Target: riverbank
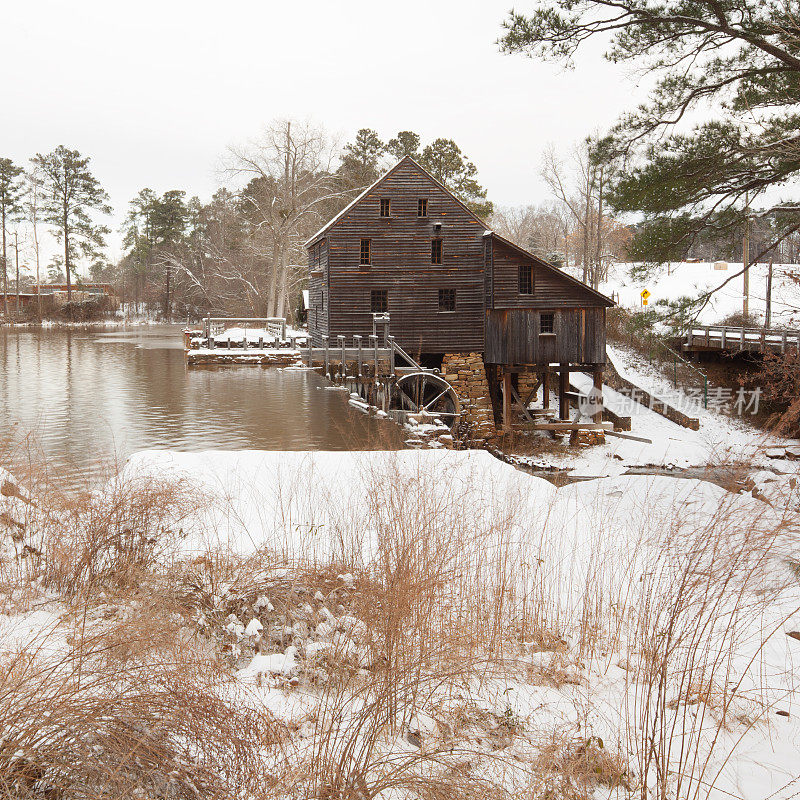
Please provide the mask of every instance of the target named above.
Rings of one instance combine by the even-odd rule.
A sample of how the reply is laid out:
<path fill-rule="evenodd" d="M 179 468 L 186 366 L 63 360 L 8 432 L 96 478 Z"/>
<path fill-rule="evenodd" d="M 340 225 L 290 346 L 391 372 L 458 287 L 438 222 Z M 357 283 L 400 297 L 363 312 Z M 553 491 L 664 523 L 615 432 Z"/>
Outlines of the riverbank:
<path fill-rule="evenodd" d="M 22 651 L 38 653 L 0 700 L 0 718 L 13 721 L 17 745 L 0 755 L 20 775 L 25 763 L 61 780 L 98 780 L 95 765 L 113 765 L 119 780 L 147 788 L 152 780 L 205 781 L 205 793 L 281 798 L 356 792 L 377 798 L 480 797 L 625 797 L 649 794 L 789 798 L 800 734 L 795 660 L 800 653 L 800 587 L 789 563 L 800 553 L 794 494 L 766 501 L 700 481 L 650 476 L 616 476 L 557 488 L 478 451 L 419 450 L 396 452 L 140 452 L 117 478 L 70 513 L 28 495 L 5 475 L 0 493 L 5 527 L 0 634 L 6 671 Z M 126 739 L 108 722 L 87 726 L 94 703 L 113 689 L 115 717 L 145 733 L 146 752 L 160 755 L 132 769 L 124 753 Z M 168 738 L 151 739 L 147 719 L 167 699 L 183 713 L 161 718 Z M 78 665 L 89 692 L 59 702 L 59 690 Z M 93 731 L 92 747 L 77 760 L 69 743 L 83 724 Z M 177 770 L 182 740 L 194 755 Z"/>

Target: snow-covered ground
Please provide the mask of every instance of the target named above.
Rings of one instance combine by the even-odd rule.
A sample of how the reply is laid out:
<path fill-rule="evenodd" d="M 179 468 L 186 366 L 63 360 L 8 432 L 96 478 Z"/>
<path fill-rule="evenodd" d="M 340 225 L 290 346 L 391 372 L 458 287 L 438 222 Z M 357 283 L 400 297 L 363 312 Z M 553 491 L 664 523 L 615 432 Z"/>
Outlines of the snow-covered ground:
<path fill-rule="evenodd" d="M 695 298 L 700 295 L 717 289 L 699 317 L 697 322 L 707 325 L 717 324 L 730 315 L 742 313 L 743 285 L 742 263 L 729 262 L 725 270 L 715 269 L 713 262 L 682 262 L 656 267 L 650 278 L 634 280 L 630 277 L 631 263 L 612 263 L 608 281 L 599 286 L 602 292 L 618 299 L 621 306 L 633 310 L 642 310 L 641 292 L 646 289 L 650 292 L 649 307 L 655 307 L 658 301 L 673 301 L 683 297 Z M 773 273 L 771 326 L 796 328 L 800 323 L 800 264 L 773 264 Z M 750 314 L 763 321 L 766 307 L 767 265 L 759 262 L 749 268 Z"/>
<path fill-rule="evenodd" d="M 531 553 L 539 555 L 544 596 L 562 619 L 577 624 L 584 607 L 586 582 L 598 581 L 611 606 L 621 602 L 633 579 L 652 566 L 653 550 L 672 540 L 678 562 L 682 536 L 695 543 L 696 532 L 718 530 L 727 524 L 732 549 L 743 531 L 786 529 L 784 509 L 743 494 L 734 496 L 707 482 L 651 476 L 618 476 L 556 489 L 546 481 L 520 473 L 481 451 L 413 451 L 397 453 L 141 453 L 130 462 L 128 471 L 182 476 L 225 502 L 206 513 L 202 527 L 202 547 L 208 547 L 208 533 L 213 530 L 217 545 L 247 551 L 267 545 L 292 557 L 319 560 L 342 558 L 345 551 L 359 551 L 367 563 L 380 552 L 374 514 L 364 500 L 387 482 L 399 488 L 406 511 L 447 499 L 458 507 L 445 511 L 451 525 L 465 519 L 497 539 L 489 545 L 481 538 L 483 558 L 521 565 L 514 578 L 521 580 Z M 715 797 L 790 797 L 792 791 L 782 788 L 800 773 L 796 757 L 800 743 L 797 684 L 793 665 L 800 652 L 800 642 L 786 635 L 800 624 L 786 613 L 800 603 L 797 581 L 774 605 L 751 618 L 741 613 L 736 643 L 725 641 L 737 654 L 724 678 L 738 684 L 733 706 L 759 711 L 756 726 L 730 721 L 719 727 L 719 751 L 712 756 L 703 780 L 716 782 Z M 622 748 L 624 719 L 641 700 L 630 665 L 642 656 L 630 630 L 592 656 L 580 657 L 577 629 L 565 624 L 566 650 L 560 653 L 528 651 L 524 658 L 528 675 L 560 665 L 569 678 L 556 689 L 516 676 L 488 680 L 476 695 L 487 714 L 511 714 L 529 734 L 513 745 L 522 752 L 535 750 L 537 737 L 565 729 L 586 739 L 595 735 Z M 784 570 L 781 559 L 797 555 L 797 530 L 790 527 L 784 536 L 773 539 L 763 587 Z M 689 728 L 705 713 L 706 735 L 721 723 L 709 697 L 689 713 Z M 276 654 L 281 672 L 294 667 L 297 649 Z M 241 674 L 246 678 L 264 666 L 254 658 Z M 292 645 L 307 654 L 319 636 Z M 350 646 L 363 648 L 363 632 Z M 465 534 L 462 547 L 476 546 Z M 496 520 L 504 519 L 504 530 L 496 530 Z M 778 633 L 764 640 L 772 625 Z M 331 621 L 320 610 L 320 622 Z M 198 546 L 191 536 L 186 545 Z"/>
<path fill-rule="evenodd" d="M 646 759 L 651 746 L 666 747 L 671 786 L 693 774 L 700 797 L 789 800 L 799 775 L 800 719 L 797 673 L 800 587 L 785 563 L 798 555 L 798 530 L 787 511 L 795 502 L 794 491 L 769 503 L 748 494 L 732 494 L 706 481 L 619 475 L 558 488 L 479 451 L 424 450 L 393 452 L 142 452 L 131 458 L 118 483 L 188 486 L 205 501 L 181 521 L 175 557 L 185 560 L 189 584 L 172 586 L 187 609 L 181 638 L 202 637 L 223 647 L 233 682 L 223 689 L 230 702 L 267 710 L 284 729 L 279 762 L 296 777 L 325 737 L 335 766 L 353 770 L 348 742 L 359 741 L 358 771 L 369 786 L 395 785 L 386 763 L 400 764 L 404 775 L 451 777 L 469 763 L 473 791 L 478 780 L 500 784 L 513 796 L 546 788 L 557 797 L 637 797 L 644 777 L 652 787 L 658 769 Z M 0 597 L 0 651 L 8 659 L 23 645 L 47 658 L 74 645 L 74 628 L 123 636 L 126 624 L 148 597 L 105 597 L 81 614 L 35 581 Z M 412 656 L 423 643 L 439 667 L 412 662 L 415 683 L 410 690 L 403 671 L 393 685 L 402 700 L 397 728 L 378 713 L 368 735 L 363 701 L 379 691 L 392 613 L 405 613 L 402 640 Z M 366 581 L 401 581 L 439 563 L 433 609 L 405 608 L 391 586 L 378 607 L 369 606 Z M 0 477 L 3 520 L 22 520 L 8 544 L 18 555 L 41 510 Z M 451 676 L 447 649 L 463 647 L 464 634 L 479 645 Z M 375 797 L 417 800 L 428 795 L 405 787 Z M 568 780 L 577 780 L 584 793 L 568 794 Z M 374 745 L 362 751 L 363 736 L 376 736 Z M 585 765 L 576 779 L 569 764 Z M 206 604 L 192 612 L 195 594 Z M 340 566 L 325 577 L 323 564 Z M 224 569 L 231 557 L 243 566 Z M 172 582 L 183 573 L 172 566 Z"/>

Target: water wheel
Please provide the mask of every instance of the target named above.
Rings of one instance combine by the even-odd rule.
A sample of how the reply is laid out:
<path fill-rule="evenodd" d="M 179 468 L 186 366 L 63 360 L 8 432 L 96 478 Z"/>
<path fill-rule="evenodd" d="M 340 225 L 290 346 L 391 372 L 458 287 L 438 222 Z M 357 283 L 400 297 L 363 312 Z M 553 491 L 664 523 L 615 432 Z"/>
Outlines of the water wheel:
<path fill-rule="evenodd" d="M 460 405 L 455 391 L 452 386 L 439 375 L 431 372 L 417 372 L 401 376 L 392 386 L 389 401 L 389 411 L 402 412 L 417 415 L 419 421 L 426 416 L 439 417 L 443 422 L 452 427 L 460 416 Z"/>

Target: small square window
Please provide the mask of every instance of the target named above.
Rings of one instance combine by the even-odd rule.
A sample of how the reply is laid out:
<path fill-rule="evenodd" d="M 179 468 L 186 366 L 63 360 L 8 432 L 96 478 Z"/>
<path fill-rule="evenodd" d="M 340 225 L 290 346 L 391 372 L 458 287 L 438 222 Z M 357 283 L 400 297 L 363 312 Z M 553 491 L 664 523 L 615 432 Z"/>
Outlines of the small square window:
<path fill-rule="evenodd" d="M 431 263 L 439 265 L 442 264 L 442 239 L 433 239 L 431 242 Z"/>
<path fill-rule="evenodd" d="M 540 334 L 550 334 L 554 333 L 554 313 L 542 313 L 540 316 Z"/>
<path fill-rule="evenodd" d="M 519 294 L 524 295 L 529 295 L 533 294 L 533 272 L 532 265 L 528 264 L 521 264 L 519 267 Z"/>
<path fill-rule="evenodd" d="M 456 310 L 456 294 L 455 289 L 439 289 L 438 293 L 439 297 L 438 308 L 439 306 L 439 311 L 451 312 Z"/>
<path fill-rule="evenodd" d="M 418 217 L 428 217 L 428 202 L 427 198 L 418 198 Z"/>
<path fill-rule="evenodd" d="M 388 290 L 384 289 L 371 291 L 371 311 L 374 313 L 383 313 L 388 311 Z"/>
<path fill-rule="evenodd" d="M 371 239 L 360 239 L 360 265 L 371 265 Z"/>
<path fill-rule="evenodd" d="M 391 206 L 390 199 L 382 198 L 380 201 L 380 217 L 390 217 L 390 212 Z"/>

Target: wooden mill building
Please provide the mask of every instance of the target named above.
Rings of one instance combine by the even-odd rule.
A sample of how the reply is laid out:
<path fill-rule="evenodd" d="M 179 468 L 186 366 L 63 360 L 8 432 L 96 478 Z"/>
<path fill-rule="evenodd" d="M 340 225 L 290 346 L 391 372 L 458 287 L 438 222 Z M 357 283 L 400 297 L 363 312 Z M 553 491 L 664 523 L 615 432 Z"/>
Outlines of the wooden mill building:
<path fill-rule="evenodd" d="M 543 404 L 547 409 L 552 376 L 559 375 L 560 419 L 568 418 L 569 371 L 593 372 L 599 386 L 605 362 L 605 317 L 612 300 L 493 232 L 457 198 L 410 157 L 403 158 L 307 241 L 310 273 L 308 323 L 313 346 L 320 347 L 339 336 L 370 335 L 374 313 L 389 313 L 391 332 L 401 347 L 427 367 L 440 367 L 444 374 L 457 375 L 462 364 L 482 361 L 488 395 L 485 406 L 493 411 L 495 420 L 508 424 L 512 396 L 522 407 L 521 393 L 531 394 L 544 385 Z"/>

